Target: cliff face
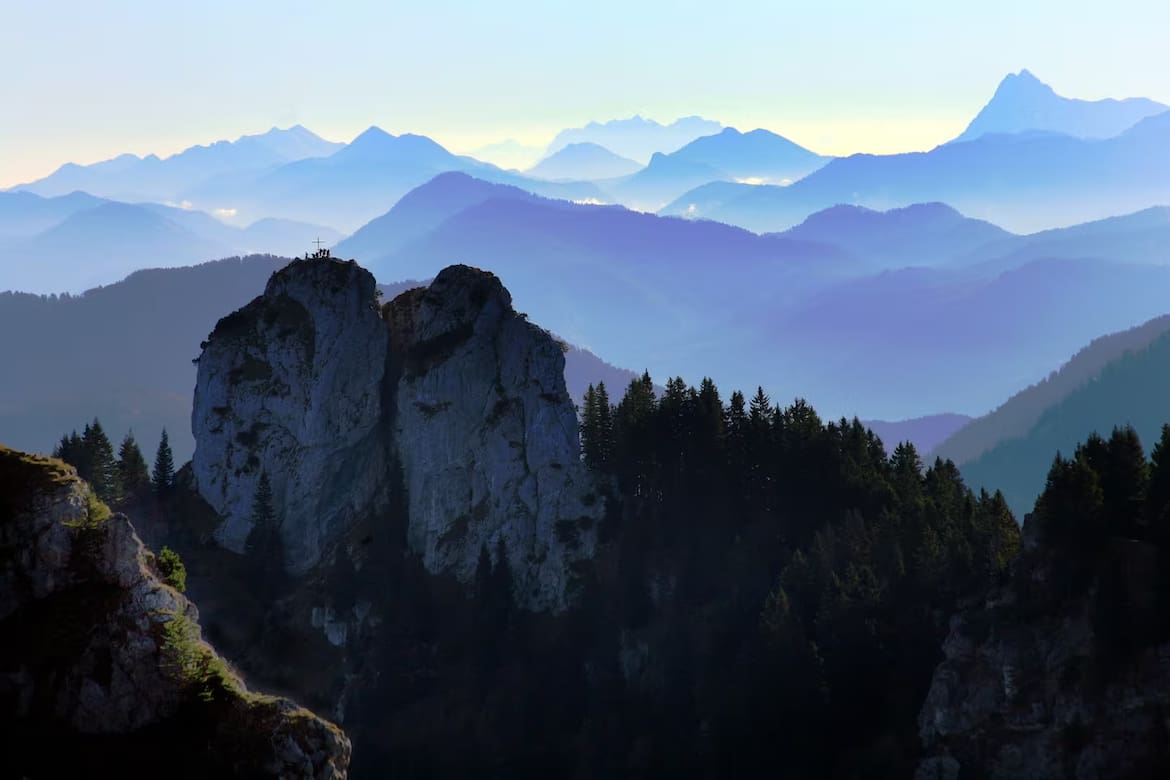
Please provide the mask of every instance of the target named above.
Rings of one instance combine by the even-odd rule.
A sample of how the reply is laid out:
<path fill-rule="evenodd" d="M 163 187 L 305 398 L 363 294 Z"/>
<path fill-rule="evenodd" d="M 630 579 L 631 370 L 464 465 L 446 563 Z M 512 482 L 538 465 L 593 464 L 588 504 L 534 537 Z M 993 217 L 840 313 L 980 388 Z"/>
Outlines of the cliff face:
<path fill-rule="evenodd" d="M 202 497 L 225 519 L 215 538 L 227 548 L 242 553 L 251 524 L 252 506 L 261 472 L 268 472 L 290 571 L 300 574 L 319 562 L 323 552 L 359 514 L 384 504 L 388 448 L 380 421 L 387 334 L 378 313 L 373 277 L 352 263 L 298 261 L 271 276 L 264 294 L 217 324 L 199 361 L 192 416 L 196 447 L 191 465 Z"/>
<path fill-rule="evenodd" d="M 37 775 L 78 770 L 115 772 L 120 776 L 194 775 L 344 778 L 351 753 L 348 739 L 335 727 L 284 699 L 253 694 L 202 638 L 195 606 L 161 579 L 152 554 L 146 551 L 125 516 L 111 514 L 65 464 L 0 448 L 0 635 L 0 726 L 13 740 L 0 761 L 11 770 Z M 164 771 L 155 762 L 162 757 L 179 768 Z"/>
<path fill-rule="evenodd" d="M 1158 551 L 1146 542 L 1117 538 L 1097 553 L 1099 572 L 1083 570 L 1070 580 L 1064 556 L 1037 543 L 1035 527 L 1025 526 L 1026 551 L 1017 562 L 1012 582 L 991 592 L 982 605 L 955 616 L 918 723 L 927 757 L 920 765 L 917 778 L 924 780 L 976 777 L 1005 778 L 1140 778 L 1162 776 L 1170 769 L 1170 719 L 1170 645 L 1141 640 L 1157 621 Z"/>
<path fill-rule="evenodd" d="M 193 464 L 197 490 L 224 519 L 215 536 L 226 546 L 240 552 L 251 526 L 251 505 L 260 472 L 270 474 L 290 573 L 303 575 L 332 553 L 349 531 L 395 502 L 407 505 L 406 543 L 430 572 L 471 582 L 482 548 L 503 549 L 514 575 L 516 602 L 534 610 L 563 610 L 574 591 L 573 563 L 592 554 L 601 508 L 579 459 L 576 415 L 563 380 L 564 356 L 556 340 L 512 310 L 510 295 L 493 275 L 461 265 L 443 270 L 429 287 L 408 291 L 378 311 L 373 277 L 350 261 L 299 260 L 273 275 L 264 295 L 218 324 L 200 357 L 192 425 L 197 444 Z"/>
<path fill-rule="evenodd" d="M 408 542 L 430 571 L 451 573 L 464 582 L 472 580 L 482 548 L 494 551 L 502 541 L 516 579 L 516 597 L 533 609 L 562 608 L 573 589 L 572 561 L 593 555 L 597 510 L 590 502 L 589 481 L 580 463 L 576 412 L 565 389 L 563 349 L 546 333 L 514 313 L 508 293 L 497 278 L 461 265 L 442 271 L 429 288 L 402 295 L 386 307 L 396 355 L 403 361 L 396 394 L 395 443 L 403 472 L 408 501 Z"/>

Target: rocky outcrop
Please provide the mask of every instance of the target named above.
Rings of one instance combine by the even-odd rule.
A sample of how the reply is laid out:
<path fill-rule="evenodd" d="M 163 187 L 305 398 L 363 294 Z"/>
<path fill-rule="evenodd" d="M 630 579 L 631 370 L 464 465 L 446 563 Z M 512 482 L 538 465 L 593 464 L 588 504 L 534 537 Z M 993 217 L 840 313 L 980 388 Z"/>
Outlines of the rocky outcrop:
<path fill-rule="evenodd" d="M 381 420 L 383 381 L 388 339 L 378 311 L 375 281 L 354 263 L 299 260 L 271 276 L 263 295 L 218 323 L 199 358 L 192 417 L 196 448 L 191 464 L 201 495 L 225 519 L 215 536 L 223 546 L 242 553 L 251 524 L 253 503 L 261 473 L 267 471 L 272 487 L 274 508 L 281 518 L 286 564 L 293 573 L 302 573 L 320 561 L 323 551 L 363 512 L 375 511 L 385 500 L 388 449 Z"/>
<path fill-rule="evenodd" d="M 64 463 L 0 448 L 0 635 L 0 727 L 12 741 L 0 761 L 18 775 L 57 776 L 80 770 L 92 775 L 107 771 L 122 776 L 266 776 L 296 778 L 345 778 L 351 744 L 338 728 L 287 700 L 253 693 L 202 638 L 195 606 L 160 577 L 153 554 L 145 550 L 125 515 L 111 514 Z"/>
<path fill-rule="evenodd" d="M 565 388 L 563 348 L 548 334 L 513 311 L 510 295 L 495 276 L 461 265 L 442 270 L 430 287 L 403 294 L 385 307 L 395 353 L 402 365 L 396 391 L 394 441 L 403 472 L 409 511 L 408 542 L 430 571 L 451 573 L 463 582 L 471 581 L 482 549 L 495 551 L 501 541 L 514 575 L 517 600 L 535 609 L 562 609 L 574 586 L 573 562 L 593 555 L 599 507 L 579 458 L 577 415 Z"/>
<path fill-rule="evenodd" d="M 395 505 L 407 506 L 406 543 L 430 572 L 471 582 L 482 549 L 503 550 L 512 569 L 516 602 L 533 610 L 562 610 L 573 597 L 575 562 L 592 555 L 601 506 L 580 463 L 576 415 L 563 380 L 564 360 L 561 344 L 513 310 L 508 292 L 494 275 L 461 265 L 443 270 L 428 287 L 408 291 L 378 310 L 373 277 L 351 261 L 299 260 L 273 275 L 264 295 L 219 323 L 200 356 L 192 422 L 196 443 L 193 470 L 198 492 L 224 519 L 215 536 L 223 545 L 240 552 L 251 527 L 252 502 L 260 473 L 270 475 L 289 571 L 300 576 L 336 553 L 348 531 Z"/>
<path fill-rule="evenodd" d="M 943 648 L 945 659 L 937 668 L 919 719 L 920 734 L 927 756 L 918 767 L 917 780 L 968 778 L 1138 778 L 1162 776 L 1170 769 L 1170 645 L 1127 641 L 1123 638 L 1155 623 L 1153 593 L 1157 580 L 1157 552 L 1149 543 L 1117 538 L 1098 554 L 1098 574 L 1085 570 L 1070 578 L 1077 590 L 1069 596 L 1069 575 L 1055 568 L 1068 562 L 1057 552 L 1041 549 L 1030 522 L 1025 525 L 1026 552 L 1017 562 L 1012 582 L 991 592 L 982 604 L 953 617 Z M 1102 587 L 1114 588 L 1103 598 Z"/>

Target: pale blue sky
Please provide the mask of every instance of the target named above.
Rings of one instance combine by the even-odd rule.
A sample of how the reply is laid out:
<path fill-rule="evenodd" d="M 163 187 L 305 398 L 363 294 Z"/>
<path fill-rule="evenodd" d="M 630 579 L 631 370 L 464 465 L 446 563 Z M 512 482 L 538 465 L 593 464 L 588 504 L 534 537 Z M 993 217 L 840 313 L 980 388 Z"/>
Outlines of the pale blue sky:
<path fill-rule="evenodd" d="M 171 2 L 0 0 L 0 187 L 39 177 L 66 161 L 91 162 L 124 152 L 169 154 L 189 145 L 299 123 L 335 140 L 347 140 L 373 123 L 391 132 L 423 132 L 459 152 L 508 137 L 543 145 L 559 128 L 638 113 L 663 121 L 696 113 L 742 128 L 767 127 L 823 153 L 925 149 L 958 134 L 1007 72 L 1026 67 L 1065 95 L 1088 98 L 1146 96 L 1170 103 L 1170 3 L 1025 0 L 752 2 L 648 2 L 601 0 L 582 4 L 531 0 L 391 2 Z"/>

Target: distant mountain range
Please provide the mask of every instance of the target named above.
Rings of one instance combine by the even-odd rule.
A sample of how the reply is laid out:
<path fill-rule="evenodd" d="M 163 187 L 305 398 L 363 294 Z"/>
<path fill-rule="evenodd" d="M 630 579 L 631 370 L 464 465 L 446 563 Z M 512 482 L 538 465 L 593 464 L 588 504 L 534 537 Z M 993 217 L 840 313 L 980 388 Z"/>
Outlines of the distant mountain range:
<path fill-rule="evenodd" d="M 461 172 L 449 172 L 437 176 L 429 182 L 411 191 L 386 213 L 372 220 L 333 248 L 335 255 L 341 257 L 353 257 L 364 263 L 392 253 L 416 240 L 423 238 L 449 218 L 468 208 L 493 199 L 507 199 L 537 201 L 539 197 L 517 187 L 483 181 Z"/>
<path fill-rule="evenodd" d="M 63 433 L 81 428 L 97 414 L 115 442 L 130 428 L 149 457 L 165 425 L 178 465 L 190 457 L 193 447 L 190 420 L 195 369 L 191 362 L 217 321 L 261 293 L 271 273 L 287 264 L 288 258 L 267 255 L 225 259 L 188 267 L 139 271 L 118 282 L 74 296 L 47 296 L 0 292 L 0 351 L 4 380 L 0 385 L 0 431 L 5 441 L 28 451 L 49 452 Z M 619 396 L 635 373 L 610 365 L 586 349 L 570 345 L 565 368 L 567 388 L 579 404 L 587 385 L 603 381 Z M 423 282 L 401 281 L 378 285 L 386 301 Z"/>
<path fill-rule="evenodd" d="M 972 421 L 972 417 L 964 415 L 945 413 L 897 421 L 871 420 L 863 421 L 864 425 L 875 433 L 882 441 L 887 452 L 892 454 L 897 445 L 907 441 L 913 444 L 920 455 L 924 457 L 941 442 Z"/>
<path fill-rule="evenodd" d="M 1026 233 L 1124 214 L 1170 201 L 1170 108 L 1146 99 L 1083 101 L 1061 97 L 1027 71 L 1006 76 L 990 101 L 958 139 L 923 153 L 825 158 L 765 129 L 743 132 L 697 116 L 664 125 L 638 116 L 561 131 L 538 162 L 535 148 L 507 141 L 481 150 L 493 159 L 529 169 L 525 174 L 451 152 L 424 135 L 392 135 L 373 126 L 345 145 L 326 141 L 300 126 L 192 148 L 165 159 L 127 155 L 90 166 L 66 165 L 47 178 L 16 188 L 50 197 L 78 191 L 125 202 L 155 202 L 208 212 L 231 224 L 246 225 L 267 217 L 329 226 L 348 233 L 388 210 L 405 194 L 441 173 L 457 171 L 552 198 L 624 205 L 669 215 L 715 220 L 761 232 L 785 231 L 824 209 L 843 204 L 882 210 L 938 201 L 1014 232 Z M 32 236 L 41 229 L 31 214 L 27 225 L 0 224 L 0 233 Z"/>
<path fill-rule="evenodd" d="M 972 462 L 1006 441 L 1026 436 L 1046 410 L 1057 405 L 1082 386 L 1094 380 L 1106 366 L 1127 354 L 1144 350 L 1154 341 L 1170 331 L 1170 315 L 1164 315 L 1127 330 L 1098 337 L 1081 349 L 1059 368 L 1040 381 L 1016 393 L 993 411 L 968 423 L 937 445 L 932 454 L 962 465 Z"/>
<path fill-rule="evenodd" d="M 1028 131 L 1045 131 L 1089 139 L 1103 139 L 1118 135 L 1145 118 L 1170 110 L 1169 106 L 1145 98 L 1111 99 L 1087 101 L 1058 96 L 1053 89 L 1025 69 L 1004 78 L 990 101 L 954 142 L 971 141 L 988 134 L 1018 133 Z"/>
<path fill-rule="evenodd" d="M 734 324 L 742 309 L 781 306 L 811 289 L 842 277 L 856 261 L 835 248 L 776 237 L 762 237 L 724 225 L 660 218 L 615 207 L 591 206 L 536 198 L 514 189 L 504 189 L 464 176 L 441 176 L 402 200 L 390 213 L 362 229 L 337 248 L 341 256 L 352 254 L 380 278 L 424 278 L 451 263 L 464 262 L 491 270 L 506 280 L 517 307 L 570 341 L 602 354 L 619 365 L 647 367 L 659 382 L 672 375 L 705 372 L 732 381 L 753 382 L 758 374 L 736 360 L 726 341 L 734 333 L 735 342 L 752 337 Z M 378 255 L 379 237 L 394 234 L 393 225 L 434 225 L 407 243 L 390 242 L 390 251 Z"/>
<path fill-rule="evenodd" d="M 525 172 L 529 176 L 540 179 L 553 180 L 589 180 L 593 181 L 621 177 L 631 174 L 641 169 L 642 165 L 626 158 L 621 157 L 596 143 L 582 142 L 568 145 L 546 157 Z"/>
<path fill-rule="evenodd" d="M 868 416 L 906 418 L 940 408 L 971 414 L 986 409 L 1060 365 L 1067 355 L 1099 335 L 1129 327 L 1167 311 L 1165 290 L 1170 289 L 1170 267 L 1119 263 L 1098 259 L 1052 258 L 1033 261 L 991 278 L 945 269 L 907 269 L 887 272 L 839 283 L 794 306 L 758 318 L 754 330 L 777 335 L 770 353 L 775 363 L 784 355 L 788 364 L 787 381 L 806 390 L 819 407 L 860 410 Z"/>
<path fill-rule="evenodd" d="M 58 197 L 46 198 L 24 191 L 0 192 L 0 237 L 7 239 L 32 237 L 60 223 L 73 214 L 103 204 L 104 200 L 81 191 Z"/>
<path fill-rule="evenodd" d="M 1170 111 L 1144 119 L 1115 138 L 1088 140 L 1046 132 L 984 135 L 972 141 L 942 145 L 929 152 L 880 156 L 856 155 L 834 161 L 788 187 L 720 183 L 706 184 L 686 193 L 660 211 L 664 214 L 711 219 L 763 232 L 787 229 L 820 210 L 845 203 L 884 210 L 922 202 L 943 201 L 970 216 L 988 220 L 1015 232 L 1027 232 L 1128 213 L 1170 200 Z"/>
<path fill-rule="evenodd" d="M 975 421 L 938 449 L 940 453 L 956 451 L 962 454 L 998 438 L 998 442 L 961 466 L 965 480 L 972 486 L 994 486 L 1001 489 L 1018 517 L 1030 512 L 1045 483 L 1045 478 L 1057 451 L 1071 457 L 1077 444 L 1094 431 L 1107 438 L 1114 427 L 1133 425 L 1148 451 L 1158 439 L 1162 425 L 1170 421 L 1170 317 L 1161 317 L 1136 329 L 1096 340 L 1048 380 L 1016 395 L 992 414 Z"/>
<path fill-rule="evenodd" d="M 673 153 L 655 153 L 646 168 L 620 181 L 602 185 L 618 202 L 643 210 L 656 210 L 691 189 L 709 182 L 730 181 L 756 184 L 769 183 L 790 183 L 825 165 L 829 159 L 816 154 L 776 134 L 760 129 L 742 133 L 734 128 L 725 128 L 717 134 L 696 139 Z"/>
<path fill-rule="evenodd" d="M 667 125 L 636 115 L 628 119 L 612 120 L 603 123 L 591 122 L 584 127 L 561 130 L 548 146 L 548 154 L 554 154 L 570 144 L 583 143 L 592 143 L 602 146 L 620 156 L 645 165 L 654 153 L 669 153 L 679 149 L 697 138 L 718 133 L 722 128 L 721 123 L 696 116 L 680 118 Z"/>
<path fill-rule="evenodd" d="M 312 241 L 319 237 L 328 246 L 341 237 L 330 228 L 269 218 L 244 228 L 227 225 L 202 212 L 151 204 L 130 204 L 100 199 L 79 193 L 47 199 L 24 192 L 0 193 L 0 230 L 9 225 L 33 225 L 43 229 L 32 235 L 7 236 L 0 248 L 0 289 L 39 293 L 79 292 L 97 285 L 112 283 L 141 268 L 179 266 L 247 252 L 300 254 L 313 248 Z"/>
<path fill-rule="evenodd" d="M 300 160 L 254 176 L 214 179 L 184 193 L 183 198 L 197 204 L 226 204 L 243 214 L 275 216 L 302 221 L 316 221 L 350 232 L 385 211 L 406 193 L 444 171 L 468 171 L 483 179 L 521 186 L 530 191 L 556 198 L 601 200 L 606 196 L 594 185 L 587 182 L 547 182 L 508 172 L 469 157 L 456 156 L 426 136 L 406 134 L 397 137 L 372 126 L 335 154 L 328 157 Z"/>
<path fill-rule="evenodd" d="M 125 154 L 110 160 L 90 165 L 66 164 L 46 178 L 21 186 L 22 190 L 49 197 L 81 191 L 97 196 L 126 201 L 178 201 L 178 194 L 214 177 L 266 170 L 296 160 L 327 156 L 342 148 L 343 144 L 326 141 L 300 125 L 283 130 L 274 127 L 264 134 L 243 136 L 233 142 L 219 141 L 206 146 L 195 146 L 164 159 L 152 154 L 145 157 Z"/>
<path fill-rule="evenodd" d="M 1156 254 L 1139 263 L 1139 248 L 1160 222 L 1151 212 L 1037 236 L 1017 236 L 936 203 L 882 213 L 836 207 L 787 233 L 759 236 L 716 223 L 688 221 L 542 199 L 522 191 L 448 173 L 423 186 L 337 248 L 340 256 L 354 255 L 382 278 L 427 277 L 449 263 L 463 262 L 488 268 L 507 280 L 518 306 L 573 342 L 585 345 L 621 365 L 647 367 L 656 378 L 678 374 L 695 383 L 706 373 L 733 390 L 763 381 L 774 397 L 802 394 L 829 413 L 893 419 L 918 417 L 941 409 L 970 413 L 984 410 L 1051 370 L 1080 345 L 1103 333 L 1128 327 L 1165 311 L 1170 270 Z M 1095 249 L 1082 257 L 1066 234 Z"/>
<path fill-rule="evenodd" d="M 856 206 L 835 206 L 809 216 L 805 221 L 781 234 L 794 239 L 835 244 L 870 261 L 872 271 L 913 267 L 937 267 L 966 258 L 972 264 L 971 256 L 1000 241 L 1005 249 L 1015 236 L 988 222 L 968 218 L 949 206 L 939 203 L 925 203 L 883 212 Z"/>

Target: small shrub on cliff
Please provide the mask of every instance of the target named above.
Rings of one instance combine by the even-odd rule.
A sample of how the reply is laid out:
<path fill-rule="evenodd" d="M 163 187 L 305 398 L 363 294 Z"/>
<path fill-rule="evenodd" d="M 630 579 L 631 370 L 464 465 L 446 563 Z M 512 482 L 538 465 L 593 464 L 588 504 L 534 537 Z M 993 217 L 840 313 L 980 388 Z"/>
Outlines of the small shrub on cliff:
<path fill-rule="evenodd" d="M 179 555 L 168 547 L 164 546 L 159 553 L 157 557 L 158 568 L 166 583 L 180 592 L 185 592 L 187 571 Z"/>
<path fill-rule="evenodd" d="M 76 522 L 66 522 L 68 526 L 87 530 L 97 528 L 106 522 L 111 516 L 111 511 L 107 505 L 99 499 L 92 489 L 86 493 L 86 509 L 84 518 Z"/>

